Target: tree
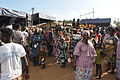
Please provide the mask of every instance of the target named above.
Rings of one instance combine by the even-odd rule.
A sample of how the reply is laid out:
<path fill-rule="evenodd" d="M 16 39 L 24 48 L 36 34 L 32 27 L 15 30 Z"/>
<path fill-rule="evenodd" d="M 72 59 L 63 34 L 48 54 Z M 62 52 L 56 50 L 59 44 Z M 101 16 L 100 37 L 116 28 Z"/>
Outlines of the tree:
<path fill-rule="evenodd" d="M 114 23 L 117 27 L 120 27 L 120 22 L 115 20 Z"/>

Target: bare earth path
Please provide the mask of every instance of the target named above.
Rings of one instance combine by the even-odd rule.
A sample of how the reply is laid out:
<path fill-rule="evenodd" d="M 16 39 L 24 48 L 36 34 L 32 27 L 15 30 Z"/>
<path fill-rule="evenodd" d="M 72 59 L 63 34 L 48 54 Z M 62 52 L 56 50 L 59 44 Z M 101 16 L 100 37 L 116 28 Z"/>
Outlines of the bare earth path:
<path fill-rule="evenodd" d="M 54 58 L 52 57 L 48 57 L 46 63 L 47 63 L 46 68 L 47 69 L 41 69 L 41 67 L 39 66 L 33 66 L 31 62 L 30 65 L 29 69 L 30 73 L 30 80 L 74 80 L 74 73 L 72 69 L 71 65 L 69 62 L 66 66 L 66 68 L 62 69 L 64 68 L 60 68 L 60 65 L 55 63 L 54 62 Z M 115 75 L 105 74 L 102 78 L 101 80 L 116 80 L 115 77 Z M 93 79 L 94 80 L 96 80 L 94 76 Z"/>

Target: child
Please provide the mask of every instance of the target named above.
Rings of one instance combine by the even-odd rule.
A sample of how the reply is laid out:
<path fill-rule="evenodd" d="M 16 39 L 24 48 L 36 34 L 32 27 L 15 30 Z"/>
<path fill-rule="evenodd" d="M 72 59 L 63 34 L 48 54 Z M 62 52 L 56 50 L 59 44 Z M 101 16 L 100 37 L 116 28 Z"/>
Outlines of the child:
<path fill-rule="evenodd" d="M 65 39 L 61 39 L 60 46 L 60 63 L 62 68 L 64 68 L 66 64 L 67 60 L 67 51 L 66 53 L 67 47 L 67 43 L 63 40 Z"/>
<path fill-rule="evenodd" d="M 71 64 L 73 64 L 73 55 L 75 44 L 74 40 L 71 40 L 70 47 L 70 52 Z"/>
<path fill-rule="evenodd" d="M 102 50 L 101 47 L 101 43 L 96 43 L 95 50 L 96 48 L 96 52 L 97 54 L 95 64 L 96 62 L 96 77 L 97 75 L 96 79 L 101 79 L 102 71 L 101 63 L 102 63 L 101 57 L 102 59 L 101 54 Z"/>
<path fill-rule="evenodd" d="M 40 46 L 40 53 L 39 58 L 39 62 L 42 66 L 42 69 L 46 68 L 45 63 L 46 56 L 45 47 L 45 42 L 43 41 L 41 41 Z"/>
<path fill-rule="evenodd" d="M 60 64 L 62 68 L 64 68 L 66 64 L 66 55 L 63 50 L 62 52 L 61 50 L 60 55 Z"/>

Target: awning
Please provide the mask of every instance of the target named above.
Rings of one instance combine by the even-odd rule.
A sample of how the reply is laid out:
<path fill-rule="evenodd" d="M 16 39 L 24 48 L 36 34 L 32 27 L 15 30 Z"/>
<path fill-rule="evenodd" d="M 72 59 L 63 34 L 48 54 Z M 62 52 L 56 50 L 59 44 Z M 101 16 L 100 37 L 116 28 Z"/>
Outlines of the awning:
<path fill-rule="evenodd" d="M 21 12 L 19 11 L 13 10 L 2 8 L 0 8 L 0 16 L 6 16 L 11 17 L 22 18 L 26 18 L 26 14 L 27 15 L 25 12 Z"/>
<path fill-rule="evenodd" d="M 38 18 L 42 19 L 51 20 L 56 20 L 56 18 L 52 16 L 50 16 L 40 13 L 35 13 L 37 14 L 33 14 L 32 17 L 34 19 Z"/>

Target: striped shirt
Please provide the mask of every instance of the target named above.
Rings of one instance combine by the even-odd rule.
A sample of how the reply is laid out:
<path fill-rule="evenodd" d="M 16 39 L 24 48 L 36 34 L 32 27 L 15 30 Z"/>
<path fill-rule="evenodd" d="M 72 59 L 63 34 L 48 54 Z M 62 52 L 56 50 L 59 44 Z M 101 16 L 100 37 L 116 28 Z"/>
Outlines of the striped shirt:
<path fill-rule="evenodd" d="M 79 41 L 76 46 L 74 51 L 74 55 L 77 55 L 78 57 L 76 63 L 77 68 L 78 67 L 91 68 L 92 68 L 93 64 L 93 63 L 95 60 L 96 52 L 92 44 L 91 46 L 90 44 L 88 45 L 84 44 L 83 42 Z"/>

